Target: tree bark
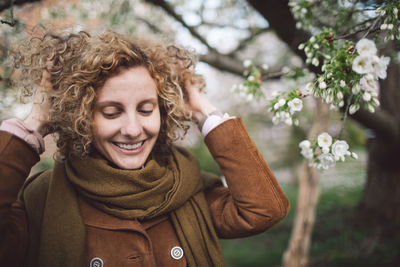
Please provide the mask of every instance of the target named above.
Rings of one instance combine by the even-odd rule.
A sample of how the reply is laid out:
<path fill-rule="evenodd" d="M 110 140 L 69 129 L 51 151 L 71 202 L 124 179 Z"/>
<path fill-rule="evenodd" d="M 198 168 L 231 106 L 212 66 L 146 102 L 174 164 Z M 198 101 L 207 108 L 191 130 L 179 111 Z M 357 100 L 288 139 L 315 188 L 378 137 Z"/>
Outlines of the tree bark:
<path fill-rule="evenodd" d="M 293 225 L 292 232 L 288 247 L 283 256 L 283 267 L 304 267 L 308 265 L 309 259 L 309 248 L 310 248 L 312 232 L 315 220 L 316 212 L 316 208 L 319 196 L 319 186 L 320 174 L 313 168 L 308 166 L 308 161 L 305 160 L 302 165 L 299 180 L 299 192 L 296 213 Z M 314 140 L 319 133 L 327 130 L 329 119 L 329 110 L 328 105 L 322 103 L 318 100 L 316 100 L 316 108 L 314 114 L 314 122 L 309 133 L 309 139 Z"/>
<path fill-rule="evenodd" d="M 356 215 L 356 222 L 361 225 L 367 226 L 373 228 L 378 231 L 380 237 L 387 238 L 400 236 L 400 162 L 399 158 L 400 144 L 399 138 L 391 138 L 378 132 L 373 132 L 368 144 L 368 160 L 367 181 L 362 199 L 358 207 Z M 387 79 L 381 82 L 381 106 L 392 120 L 393 127 L 392 130 L 398 132 L 400 127 L 400 92 L 399 88 L 400 80 L 400 67 L 396 62 L 389 66 Z"/>
<path fill-rule="evenodd" d="M 11 7 L 12 1 L 10 0 L 0 0 L 0 12 Z M 24 5 L 22 4 L 37 2 L 41 0 L 14 0 L 14 4 L 15 6 L 20 5 Z"/>

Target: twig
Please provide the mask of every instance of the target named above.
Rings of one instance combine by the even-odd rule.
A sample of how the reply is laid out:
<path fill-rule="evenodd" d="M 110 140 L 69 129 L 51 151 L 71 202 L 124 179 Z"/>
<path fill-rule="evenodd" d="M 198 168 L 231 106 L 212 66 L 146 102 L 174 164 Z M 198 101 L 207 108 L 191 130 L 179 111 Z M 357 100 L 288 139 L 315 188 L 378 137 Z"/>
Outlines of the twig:
<path fill-rule="evenodd" d="M 11 0 L 10 13 L 10 21 L 2 20 L 0 20 L 1 23 L 4 24 L 10 25 L 12 27 L 16 25 L 16 19 L 15 21 L 13 11 L 14 7 L 14 0 Z"/>
<path fill-rule="evenodd" d="M 344 129 L 346 120 L 348 116 L 349 108 L 351 104 L 352 99 L 354 95 L 352 92 L 350 96 L 347 100 L 346 107 L 342 118 L 341 119 L 342 123 L 338 136 L 339 139 L 341 137 Z"/>
<path fill-rule="evenodd" d="M 161 7 L 165 11 L 176 20 L 179 22 L 196 38 L 209 49 L 212 51 L 216 51 L 216 49 L 210 46 L 210 44 L 199 34 L 195 28 L 188 25 L 184 20 L 181 15 L 177 14 L 173 8 L 166 1 L 162 0 L 147 0 L 146 2 L 152 3 L 153 5 Z"/>
<path fill-rule="evenodd" d="M 379 21 L 381 20 L 381 16 L 378 16 L 374 22 L 368 30 L 363 36 L 361 39 L 362 39 L 368 36 L 370 32 L 374 29 L 375 32 L 376 29 L 375 28 L 378 22 Z"/>

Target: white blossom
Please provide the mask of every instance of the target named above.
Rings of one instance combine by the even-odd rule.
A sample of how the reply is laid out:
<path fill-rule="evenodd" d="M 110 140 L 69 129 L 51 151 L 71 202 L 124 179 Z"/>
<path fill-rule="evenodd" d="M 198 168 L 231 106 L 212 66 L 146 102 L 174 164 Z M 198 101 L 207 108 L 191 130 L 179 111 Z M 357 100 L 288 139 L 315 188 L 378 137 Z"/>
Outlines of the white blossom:
<path fill-rule="evenodd" d="M 299 50 L 303 50 L 305 46 L 304 43 L 301 43 L 298 47 Z"/>
<path fill-rule="evenodd" d="M 312 59 L 312 65 L 317 66 L 319 65 L 319 62 L 318 57 L 317 59 L 316 57 Z"/>
<path fill-rule="evenodd" d="M 278 124 L 280 120 L 279 121 L 279 117 L 276 116 L 275 115 L 272 119 L 273 124 L 276 125 Z"/>
<path fill-rule="evenodd" d="M 349 146 L 346 141 L 340 140 L 336 140 L 332 146 L 332 152 L 335 157 L 336 162 L 337 161 L 340 160 L 344 161 L 344 156 L 347 155 L 349 147 Z"/>
<path fill-rule="evenodd" d="M 376 92 L 378 89 L 378 84 L 373 75 L 372 74 L 369 74 L 365 75 L 360 79 L 360 83 L 359 83 L 362 88 L 366 91 L 368 91 L 372 94 L 377 94 Z"/>
<path fill-rule="evenodd" d="M 251 60 L 247 59 L 243 61 L 243 66 L 246 68 L 250 67 L 252 64 Z"/>
<path fill-rule="evenodd" d="M 340 85 L 342 88 L 346 86 L 346 84 L 344 80 L 341 80 L 340 83 Z"/>
<path fill-rule="evenodd" d="M 377 49 L 374 41 L 364 38 L 357 42 L 356 47 L 357 52 L 361 55 L 374 55 L 377 53 Z"/>
<path fill-rule="evenodd" d="M 280 106 L 286 105 L 284 104 L 286 103 L 285 99 L 279 99 L 278 103 L 279 105 Z"/>
<path fill-rule="evenodd" d="M 388 30 L 392 30 L 394 26 L 393 24 L 388 24 L 387 28 Z"/>
<path fill-rule="evenodd" d="M 368 92 L 364 92 L 363 96 L 362 96 L 364 101 L 369 102 L 371 99 L 371 94 Z"/>
<path fill-rule="evenodd" d="M 329 148 L 331 146 L 332 142 L 332 138 L 328 133 L 324 132 L 320 134 L 317 139 L 318 143 L 318 145 L 322 148 L 327 147 Z"/>
<path fill-rule="evenodd" d="M 356 94 L 360 92 L 361 90 L 361 85 L 358 83 L 354 85 L 352 89 L 353 94 Z"/>
<path fill-rule="evenodd" d="M 370 55 L 358 55 L 354 60 L 352 64 L 352 69 L 356 72 L 360 74 L 364 74 L 373 72 L 374 70 L 372 62 L 372 59 Z"/>
<path fill-rule="evenodd" d="M 322 89 L 326 89 L 327 88 L 327 84 L 323 81 L 319 82 L 319 88 Z"/>
<path fill-rule="evenodd" d="M 246 79 L 249 81 L 254 81 L 255 79 L 255 77 L 254 76 L 250 76 Z"/>
<path fill-rule="evenodd" d="M 304 140 L 298 144 L 301 149 L 301 153 L 305 158 L 310 159 L 313 157 L 313 150 L 312 150 L 310 141 L 306 140 Z"/>
<path fill-rule="evenodd" d="M 353 159 L 358 159 L 358 156 L 355 152 L 351 152 L 351 157 L 355 158 Z"/>
<path fill-rule="evenodd" d="M 261 66 L 264 71 L 267 71 L 269 69 L 269 65 L 264 63 L 265 64 L 261 64 L 263 65 Z"/>
<path fill-rule="evenodd" d="M 350 104 L 349 111 L 349 112 L 351 115 L 355 113 L 359 110 L 360 106 L 357 104 L 352 104 L 351 106 Z"/>
<path fill-rule="evenodd" d="M 325 102 L 328 104 L 330 104 L 332 101 L 333 100 L 331 95 L 329 93 L 325 98 Z"/>
<path fill-rule="evenodd" d="M 334 157 L 331 153 L 326 153 L 319 155 L 319 157 L 318 158 L 320 162 L 320 167 L 323 169 L 328 169 L 335 166 L 336 162 L 336 161 Z"/>
<path fill-rule="evenodd" d="M 369 104 L 367 106 L 368 111 L 372 113 L 376 112 L 375 111 L 375 107 L 374 109 L 373 105 Z"/>
<path fill-rule="evenodd" d="M 390 62 L 390 58 L 388 57 L 381 56 L 378 60 L 373 62 L 374 69 L 375 71 L 375 75 L 381 79 L 386 79 L 387 75 L 387 67 Z"/>
<path fill-rule="evenodd" d="M 303 96 L 304 95 L 308 95 L 312 94 L 313 88 L 314 88 L 314 84 L 312 82 L 308 82 L 310 83 L 307 83 L 305 87 L 302 91 Z"/>
<path fill-rule="evenodd" d="M 373 99 L 371 101 L 372 105 L 377 106 L 381 105 L 380 104 L 379 100 L 375 98 L 371 98 Z"/>
<path fill-rule="evenodd" d="M 311 142 L 308 140 L 304 140 L 299 143 L 299 147 L 302 149 L 307 149 L 311 147 Z"/>
<path fill-rule="evenodd" d="M 340 100 L 344 98 L 342 97 L 344 97 L 342 92 L 340 90 L 336 95 L 339 100 L 340 98 Z"/>
<path fill-rule="evenodd" d="M 291 117 L 290 117 L 288 118 L 287 118 L 284 120 L 285 124 L 289 125 L 290 127 L 293 123 L 293 121 Z"/>
<path fill-rule="evenodd" d="M 384 25 L 383 23 L 380 27 L 381 30 L 386 30 L 388 27 L 388 25 L 384 23 Z"/>
<path fill-rule="evenodd" d="M 301 151 L 301 155 L 302 154 L 304 158 L 309 159 L 311 159 L 313 157 L 313 153 L 314 154 L 312 149 L 310 148 L 306 149 L 302 149 Z"/>
<path fill-rule="evenodd" d="M 279 103 L 275 103 L 274 106 L 274 110 L 278 110 L 280 106 L 279 107 Z"/>
<path fill-rule="evenodd" d="M 295 98 L 293 99 L 288 102 L 288 106 L 289 106 L 291 112 L 293 113 L 297 111 L 301 111 L 303 107 L 303 103 L 301 99 L 297 98 Z"/>

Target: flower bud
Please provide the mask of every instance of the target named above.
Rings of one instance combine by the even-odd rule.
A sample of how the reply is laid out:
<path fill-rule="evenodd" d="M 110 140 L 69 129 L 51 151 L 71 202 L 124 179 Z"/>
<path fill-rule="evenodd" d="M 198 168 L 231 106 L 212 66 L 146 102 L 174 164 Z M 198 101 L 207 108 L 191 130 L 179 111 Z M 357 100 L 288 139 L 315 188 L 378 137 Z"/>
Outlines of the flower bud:
<path fill-rule="evenodd" d="M 349 111 L 349 112 L 351 115 L 357 112 L 360 107 L 358 104 L 352 104 L 351 106 L 350 104 Z"/>

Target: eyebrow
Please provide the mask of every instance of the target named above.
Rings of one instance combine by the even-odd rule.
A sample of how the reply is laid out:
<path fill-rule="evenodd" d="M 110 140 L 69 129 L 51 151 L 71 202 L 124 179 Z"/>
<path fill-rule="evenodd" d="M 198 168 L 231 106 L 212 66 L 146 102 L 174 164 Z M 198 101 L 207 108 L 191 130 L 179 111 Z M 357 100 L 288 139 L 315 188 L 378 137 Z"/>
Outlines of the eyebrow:
<path fill-rule="evenodd" d="M 115 101 L 101 101 L 96 103 L 95 106 L 100 108 L 104 107 L 109 106 L 121 107 L 123 105 L 119 102 Z M 147 98 L 149 99 L 145 99 L 138 103 L 138 106 L 148 103 L 155 104 L 159 103 L 158 102 L 158 98 Z"/>

